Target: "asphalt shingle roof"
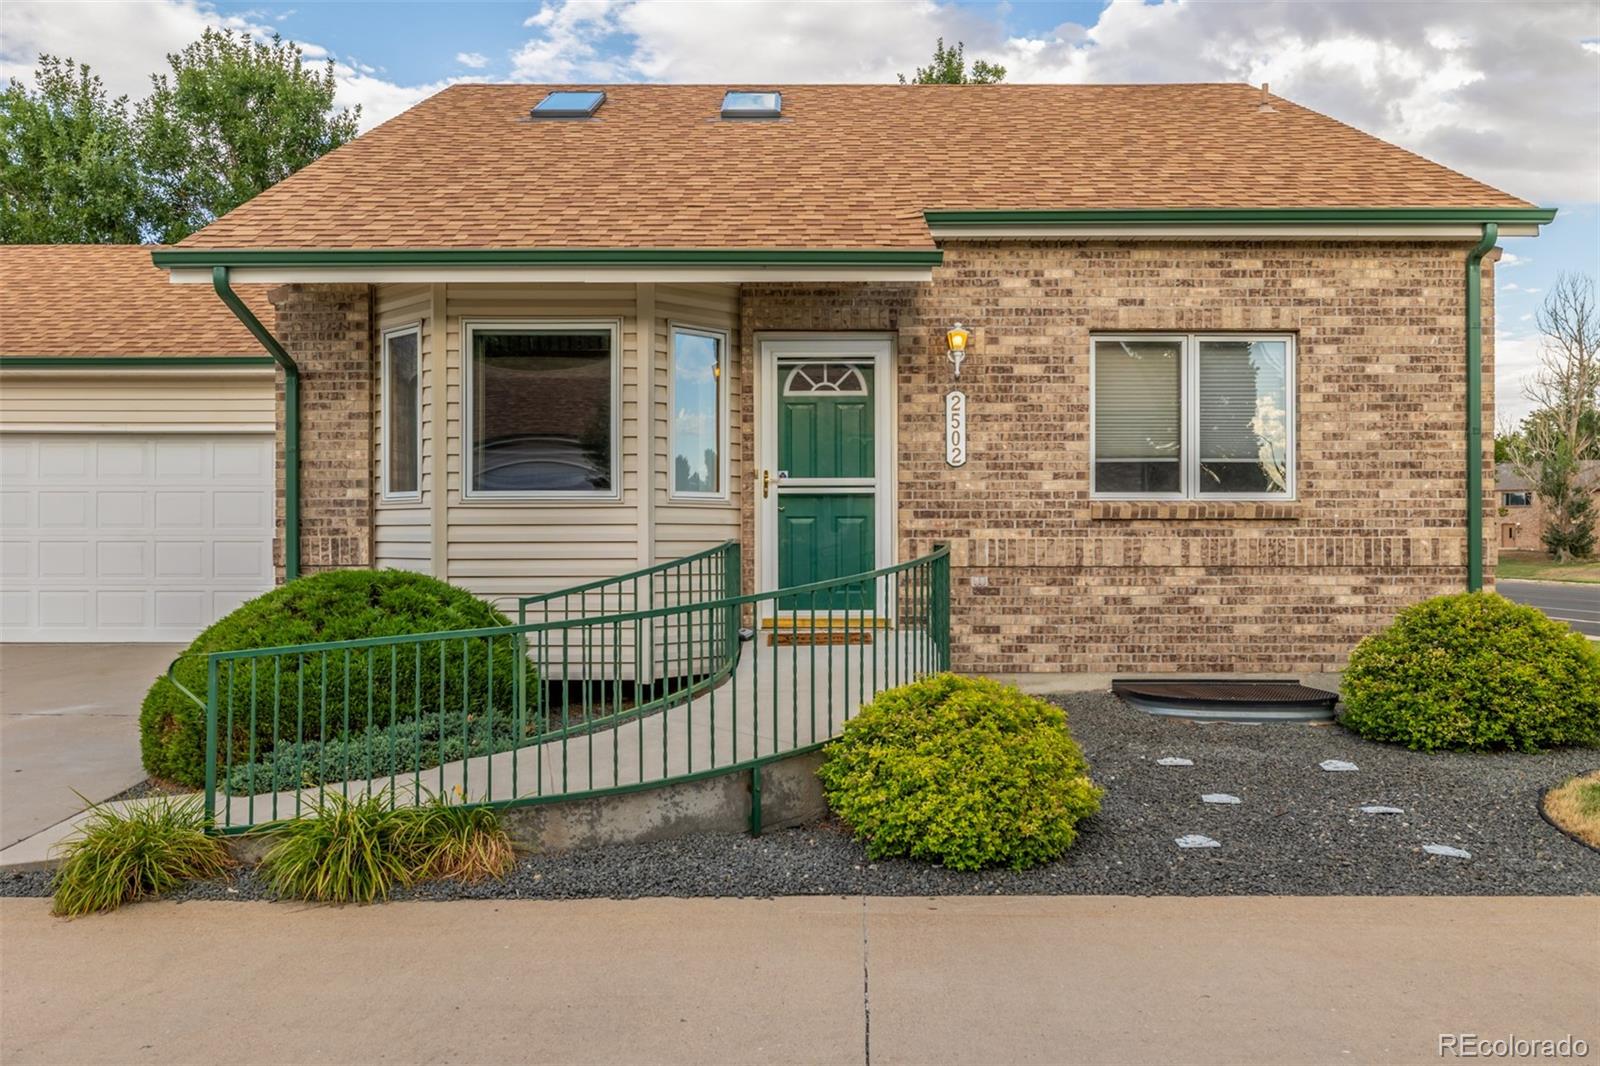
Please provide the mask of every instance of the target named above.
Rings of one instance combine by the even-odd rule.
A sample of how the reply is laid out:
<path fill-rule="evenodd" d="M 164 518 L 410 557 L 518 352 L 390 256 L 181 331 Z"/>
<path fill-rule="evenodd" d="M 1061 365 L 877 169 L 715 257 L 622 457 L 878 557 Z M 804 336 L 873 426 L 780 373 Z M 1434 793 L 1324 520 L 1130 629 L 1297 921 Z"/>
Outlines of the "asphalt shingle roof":
<path fill-rule="evenodd" d="M 208 285 L 171 283 L 167 272 L 152 265 L 151 254 L 159 245 L 14 245 L 0 247 L 0 355 L 67 357 L 96 356 L 266 356 L 264 350 Z M 239 295 L 270 330 L 274 313 L 262 286 L 238 286 Z"/>
<path fill-rule="evenodd" d="M 780 120 L 721 120 L 722 86 L 615 84 L 592 120 L 531 120 L 531 106 L 558 85 L 452 86 L 321 159 L 182 242 L 183 248 L 651 248 L 914 249 L 931 247 L 924 210 L 1414 207 L 1527 208 L 1529 203 L 1279 97 L 1263 112 L 1258 88 L 1238 84 L 921 86 L 877 85 L 739 86 L 783 92 Z"/>

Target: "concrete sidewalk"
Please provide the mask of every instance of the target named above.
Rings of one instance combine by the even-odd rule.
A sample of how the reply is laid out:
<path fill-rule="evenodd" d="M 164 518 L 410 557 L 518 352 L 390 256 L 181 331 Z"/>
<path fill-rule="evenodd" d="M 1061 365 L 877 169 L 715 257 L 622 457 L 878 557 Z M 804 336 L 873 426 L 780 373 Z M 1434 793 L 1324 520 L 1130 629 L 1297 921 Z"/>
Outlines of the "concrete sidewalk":
<path fill-rule="evenodd" d="M 847 898 L 751 900 L 417 903 L 346 909 L 250 903 L 141 904 L 112 915 L 68 922 L 50 919 L 46 900 L 1 900 L 0 1056 L 6 1063 L 371 1062 L 1000 1063 L 1438 1063 L 1440 1033 L 1587 1039 L 1591 1056 L 1600 1048 L 1600 898 Z"/>

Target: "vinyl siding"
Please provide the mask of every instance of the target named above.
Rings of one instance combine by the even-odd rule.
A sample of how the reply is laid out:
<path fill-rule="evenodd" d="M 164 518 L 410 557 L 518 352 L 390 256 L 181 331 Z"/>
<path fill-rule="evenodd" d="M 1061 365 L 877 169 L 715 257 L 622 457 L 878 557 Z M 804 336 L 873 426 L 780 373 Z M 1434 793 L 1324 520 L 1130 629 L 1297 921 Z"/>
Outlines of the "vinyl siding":
<path fill-rule="evenodd" d="M 421 324 L 423 449 L 420 501 L 375 501 L 375 565 L 429 571 L 513 611 L 516 598 L 633 571 L 645 557 L 663 562 L 737 537 L 744 465 L 739 456 L 737 423 L 730 427 L 730 493 L 727 501 L 673 501 L 668 478 L 671 325 L 677 323 L 728 332 L 726 390 L 737 397 L 744 370 L 737 357 L 738 287 L 733 285 L 655 285 L 654 318 L 641 330 L 638 317 L 640 285 L 454 284 L 443 287 L 446 379 L 442 390 L 435 378 L 430 311 L 433 292 L 429 285 L 379 285 L 375 292 L 376 333 L 411 324 Z M 464 492 L 463 323 L 543 319 L 620 322 L 620 492 L 616 500 L 535 500 L 467 498 Z M 649 518 L 640 504 L 641 447 L 650 446 L 655 538 L 648 551 L 640 549 Z M 653 348 L 654 365 L 648 404 L 641 403 L 641 334 Z M 373 442 L 375 470 L 383 466 L 381 388 L 374 388 Z M 433 494 L 442 485 L 445 493 L 443 536 L 435 538 Z M 435 456 L 434 418 L 445 417 L 445 455 Z M 435 571 L 432 562 L 434 540 L 443 547 L 444 565 Z M 381 344 L 375 344 L 374 375 L 381 383 Z"/>
<path fill-rule="evenodd" d="M 398 568 L 433 574 L 430 509 L 434 485 L 435 464 L 432 433 L 436 393 L 430 362 L 430 285 L 379 285 L 374 292 L 375 340 L 373 347 L 373 468 L 377 473 L 374 490 L 373 535 L 374 563 L 375 568 Z M 383 387 L 382 338 L 385 331 L 414 325 L 420 328 L 419 360 L 421 385 L 421 423 L 422 453 L 419 500 L 392 501 L 382 499 L 384 453 L 383 436 Z"/>
<path fill-rule="evenodd" d="M 16 432 L 107 433 L 191 432 L 196 433 L 272 433 L 274 426 L 274 370 L 263 368 L 194 371 L 161 369 L 131 370 L 69 369 L 57 370 L 28 368 L 0 372 L 0 431 Z"/>

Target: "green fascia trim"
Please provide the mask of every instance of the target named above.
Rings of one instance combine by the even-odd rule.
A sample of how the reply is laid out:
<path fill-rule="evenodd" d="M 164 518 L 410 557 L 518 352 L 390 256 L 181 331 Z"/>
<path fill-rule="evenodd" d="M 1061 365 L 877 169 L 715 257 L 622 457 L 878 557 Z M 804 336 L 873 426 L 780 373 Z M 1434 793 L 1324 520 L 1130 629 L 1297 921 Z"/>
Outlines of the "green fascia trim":
<path fill-rule="evenodd" d="M 893 249 L 690 249 L 303 249 L 299 250 L 227 249 L 170 249 L 151 253 L 154 265 L 165 268 L 253 267 L 502 266 L 646 266 L 679 267 L 731 266 L 904 267 L 941 265 L 944 253 L 937 249 L 915 250 Z"/>
<path fill-rule="evenodd" d="M 147 356 L 131 357 L 97 356 L 61 357 L 31 356 L 0 356 L 0 368 L 55 368 L 66 369 L 99 368 L 108 369 L 121 368 L 270 367 L 275 364 L 271 357 L 235 356 Z"/>
<path fill-rule="evenodd" d="M 1134 225 L 1207 224 L 1399 224 L 1500 223 L 1549 224 L 1557 215 L 1554 208 L 1484 208 L 1403 208 L 1145 209 L 1027 210 L 934 210 L 924 212 L 927 224 L 940 227 L 1010 225 L 1130 224 Z"/>

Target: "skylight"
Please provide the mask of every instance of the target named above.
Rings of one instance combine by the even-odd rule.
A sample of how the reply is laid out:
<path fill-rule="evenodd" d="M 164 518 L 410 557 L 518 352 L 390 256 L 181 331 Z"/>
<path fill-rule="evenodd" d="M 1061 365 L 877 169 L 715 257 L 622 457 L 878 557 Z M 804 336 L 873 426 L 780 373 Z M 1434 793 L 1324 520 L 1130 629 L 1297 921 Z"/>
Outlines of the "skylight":
<path fill-rule="evenodd" d="M 552 91 L 532 109 L 531 114 L 537 118 L 582 118 L 591 116 L 606 98 L 603 91 Z"/>
<path fill-rule="evenodd" d="M 781 116 L 781 92 L 730 91 L 724 95 L 720 115 L 725 118 L 775 118 Z"/>

